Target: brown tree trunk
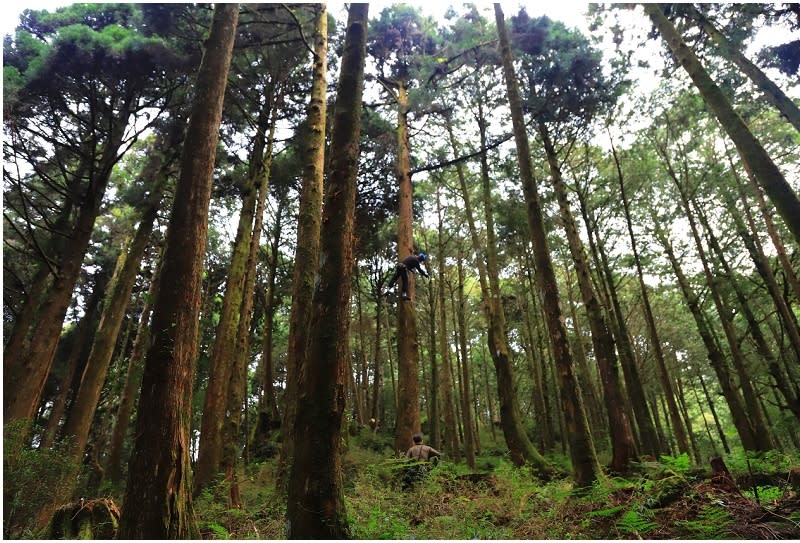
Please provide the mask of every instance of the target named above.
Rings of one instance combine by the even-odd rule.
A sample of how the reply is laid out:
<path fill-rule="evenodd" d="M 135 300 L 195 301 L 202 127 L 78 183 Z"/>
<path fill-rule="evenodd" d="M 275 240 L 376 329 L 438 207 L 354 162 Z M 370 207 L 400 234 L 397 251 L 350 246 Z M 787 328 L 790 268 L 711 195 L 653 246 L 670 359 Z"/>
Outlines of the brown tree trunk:
<path fill-rule="evenodd" d="M 418 372 L 419 362 L 419 351 L 414 303 L 400 301 L 398 305 L 398 390 L 399 402 L 396 422 L 394 447 L 396 452 L 403 453 L 413 444 L 412 435 L 420 431 L 419 392 Z M 410 174 L 410 149 L 407 120 L 408 96 L 404 82 L 397 82 L 398 117 L 397 140 L 398 151 L 397 164 L 399 213 L 398 220 L 398 259 L 402 260 L 415 252 L 412 228 L 412 206 L 413 190 Z M 409 274 L 408 296 L 416 300 L 414 274 Z"/>
<path fill-rule="evenodd" d="M 79 384 L 88 352 L 91 346 L 91 336 L 93 336 L 98 324 L 102 305 L 109 279 L 108 275 L 105 270 L 95 276 L 95 283 L 91 297 L 86 305 L 85 312 L 79 323 L 67 360 L 65 364 L 66 368 L 59 383 L 58 391 L 53 403 L 45 430 L 41 438 L 40 447 L 46 449 L 52 446 L 56 439 L 69 402 L 74 401 L 74 396 Z"/>
<path fill-rule="evenodd" d="M 144 350 L 150 336 L 150 319 L 152 311 L 152 299 L 158 289 L 160 258 L 151 277 L 151 282 L 142 311 L 132 349 L 129 355 L 129 359 L 125 382 L 116 415 L 105 463 L 104 479 L 116 484 L 122 482 L 123 477 L 122 462 L 122 454 L 135 403 L 139 392 L 143 370 Z"/>
<path fill-rule="evenodd" d="M 616 346 L 592 282 L 588 261 L 568 199 L 567 189 L 562 177 L 555 149 L 544 122 L 539 122 L 539 132 L 542 138 L 551 174 L 551 179 L 559 206 L 562 221 L 575 267 L 580 292 L 589 323 L 594 353 L 603 387 L 603 396 L 607 415 L 612 447 L 611 468 L 618 473 L 627 473 L 631 461 L 635 460 L 637 455 L 631 425 L 625 409 L 626 402 L 620 386 L 618 361 L 616 354 Z"/>
<path fill-rule="evenodd" d="M 326 269 L 320 270 L 318 285 L 314 294 L 311 333 L 307 370 L 298 399 L 296 425 L 296 435 L 304 438 L 296 440 L 294 460 L 290 473 L 287 511 L 288 537 L 294 539 L 342 539 L 351 537 L 345 508 L 340 451 L 341 428 L 346 399 L 346 377 L 349 355 L 349 330 L 351 279 L 354 265 L 354 229 L 361 114 L 368 14 L 368 4 L 351 4 L 349 14 L 332 128 L 330 171 L 325 197 L 324 230 L 321 239 L 320 257 Z"/>
<path fill-rule="evenodd" d="M 715 114 L 720 123 L 735 145 L 743 162 L 745 169 L 751 172 L 770 198 L 773 204 L 793 235 L 796 243 L 800 244 L 800 199 L 757 139 L 735 111 L 719 87 L 714 83 L 697 57 L 686 44 L 671 22 L 667 19 L 658 4 L 641 4 L 672 52 L 691 78 L 706 103 Z"/>
<path fill-rule="evenodd" d="M 467 465 L 475 466 L 475 434 L 472 423 L 472 395 L 474 390 L 470 385 L 470 364 L 467 343 L 466 311 L 464 286 L 465 282 L 463 260 L 463 254 L 460 248 L 457 258 L 458 284 L 458 303 L 453 303 L 454 311 L 457 316 L 458 344 L 460 355 L 461 376 L 460 380 L 461 398 L 461 416 L 463 428 L 463 440 Z M 492 408 L 490 404 L 490 413 Z"/>
<path fill-rule="evenodd" d="M 658 436 L 651 417 L 632 345 L 631 338 L 616 288 L 614 275 L 606 252 L 598 237 L 598 251 L 602 267 L 612 303 L 617 333 L 617 343 L 627 392 L 630 399 L 639 433 L 642 453 L 649 454 L 657 458 L 661 453 Z M 610 137 L 611 150 L 620 186 L 620 192 L 623 203 L 627 206 L 627 196 L 625 190 L 625 182 L 620 162 L 613 141 Z"/>
<path fill-rule="evenodd" d="M 122 324 L 142 259 L 148 246 L 161 203 L 167 178 L 167 169 L 173 166 L 172 158 L 161 154 L 160 149 L 166 149 L 168 153 L 174 152 L 182 131 L 174 127 L 174 137 L 159 137 L 154 144 L 153 152 L 148 154 L 148 162 L 142 175 L 145 184 L 150 190 L 146 201 L 142 202 L 138 228 L 126 251 L 121 252 L 107 294 L 100 320 L 86 364 L 80 386 L 62 435 L 71 440 L 73 458 L 77 464 L 82 457 L 88 441 L 90 429 L 111 362 Z M 69 495 L 61 495 L 61 500 L 67 500 Z"/>
<path fill-rule="evenodd" d="M 15 420 L 32 420 L 38 407 L 42 391 L 50 371 L 57 345 L 61 335 L 65 315 L 71 301 L 74 288 L 79 277 L 83 261 L 113 167 L 118 159 L 118 151 L 121 144 L 129 115 L 125 113 L 132 106 L 128 103 L 124 105 L 110 127 L 100 160 L 87 183 L 74 225 L 66 237 L 68 241 L 61 255 L 57 273 L 37 313 L 21 352 L 12 352 L 8 345 L 4 353 L 4 422 Z"/>
<path fill-rule="evenodd" d="M 438 349 L 441 357 L 441 387 L 443 394 L 443 405 L 445 428 L 445 452 L 451 457 L 453 462 L 459 463 L 461 458 L 456 421 L 453 382 L 451 371 L 450 347 L 448 339 L 446 312 L 445 281 L 445 264 L 444 221 L 441 204 L 440 191 L 437 189 L 437 210 L 438 220 L 437 251 L 438 255 L 437 278 L 438 313 L 439 341 Z M 469 468 L 474 469 L 474 456 L 473 463 Z"/>
<path fill-rule="evenodd" d="M 723 396 L 728 404 L 732 419 L 745 449 L 750 450 L 756 450 L 756 440 L 744 409 L 739 391 L 734 383 L 724 356 L 712 332 L 700 306 L 700 302 L 684 273 L 675 255 L 671 244 L 666 236 L 658 226 L 655 217 L 652 217 L 656 226 L 655 233 L 664 248 L 672 266 L 685 300 L 694 318 L 698 331 L 705 346 L 710 363 L 718 378 Z"/>
<path fill-rule="evenodd" d="M 307 375 L 304 367 L 308 345 L 311 307 L 319 259 L 323 194 L 325 139 L 327 72 L 327 18 L 320 17 L 318 12 L 314 36 L 314 57 L 311 96 L 307 109 L 307 131 L 305 143 L 302 186 L 298 217 L 294 273 L 286 369 L 287 380 L 284 398 L 283 428 L 278 485 L 283 486 L 294 454 L 295 434 L 291 421 L 295 419 L 299 392 Z M 321 11 L 327 13 L 324 4 L 319 4 Z"/>
<path fill-rule="evenodd" d="M 209 374 L 201 420 L 198 456 L 195 466 L 195 496 L 199 494 L 221 470 L 220 466 L 224 448 L 223 437 L 230 392 L 229 386 L 233 376 L 237 353 L 237 335 L 242 315 L 240 311 L 245 294 L 245 282 L 251 243 L 258 189 L 262 176 L 266 135 L 270 121 L 270 103 L 268 99 L 261 110 L 250 155 L 247 176 L 243 184 L 242 205 L 225 286 L 223 301 L 210 360 Z"/>
<path fill-rule="evenodd" d="M 589 430 L 582 397 L 575 373 L 559 298 L 558 288 L 551 259 L 538 192 L 533 174 L 530 151 L 517 81 L 514 72 L 513 61 L 502 10 L 496 2 L 494 6 L 509 104 L 511 112 L 521 179 L 526 205 L 531 238 L 535 259 L 537 285 L 543 296 L 544 311 L 558 373 L 561 404 L 567 427 L 574 481 L 580 487 L 591 485 L 598 477 L 600 470 Z"/>
<path fill-rule="evenodd" d="M 239 4 L 216 4 L 211 28 L 195 86 L 196 93 L 187 132 L 171 217 L 169 222 L 160 283 L 155 299 L 151 340 L 145 363 L 137 424 L 136 438 L 132 452 L 119 535 L 120 539 L 200 539 L 191 496 L 190 425 L 192 406 L 192 388 L 195 374 L 201 287 L 207 231 L 212 177 L 225 91 L 238 19 Z"/>

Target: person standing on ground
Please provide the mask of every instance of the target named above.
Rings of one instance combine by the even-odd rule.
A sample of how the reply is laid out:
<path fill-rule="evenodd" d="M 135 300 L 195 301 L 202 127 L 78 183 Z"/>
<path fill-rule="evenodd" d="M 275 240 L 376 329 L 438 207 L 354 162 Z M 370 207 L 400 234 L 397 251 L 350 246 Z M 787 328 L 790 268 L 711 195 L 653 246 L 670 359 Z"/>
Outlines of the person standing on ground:
<path fill-rule="evenodd" d="M 426 261 L 427 257 L 426 253 L 421 252 L 417 255 L 411 255 L 402 260 L 397 266 L 396 270 L 389 283 L 386 291 L 384 295 L 387 296 L 391 294 L 391 290 L 398 279 L 401 279 L 402 293 L 401 300 L 412 300 L 408 294 L 408 272 L 415 273 L 417 269 L 422 276 L 428 278 L 429 274 L 422 268 L 421 264 Z"/>

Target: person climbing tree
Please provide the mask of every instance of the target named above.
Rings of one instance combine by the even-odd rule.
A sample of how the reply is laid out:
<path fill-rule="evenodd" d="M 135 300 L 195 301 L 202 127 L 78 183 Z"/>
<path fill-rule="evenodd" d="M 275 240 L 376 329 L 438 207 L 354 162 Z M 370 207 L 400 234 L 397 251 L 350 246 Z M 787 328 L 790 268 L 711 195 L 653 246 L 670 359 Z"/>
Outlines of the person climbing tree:
<path fill-rule="evenodd" d="M 426 261 L 427 256 L 425 252 L 421 252 L 417 255 L 411 255 L 402 260 L 398 265 L 394 274 L 389 282 L 385 296 L 389 296 L 394 285 L 399 277 L 401 279 L 402 291 L 401 300 L 412 300 L 408 293 L 408 270 L 415 274 L 418 269 L 421 275 L 428 278 L 429 274 L 422 268 L 421 264 Z"/>

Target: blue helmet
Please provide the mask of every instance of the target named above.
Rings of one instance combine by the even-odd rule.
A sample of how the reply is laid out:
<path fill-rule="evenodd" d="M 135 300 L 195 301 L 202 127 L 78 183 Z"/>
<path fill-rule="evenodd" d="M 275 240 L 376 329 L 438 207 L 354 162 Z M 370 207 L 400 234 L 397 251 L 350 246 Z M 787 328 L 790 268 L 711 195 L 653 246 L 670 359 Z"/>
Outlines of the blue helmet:
<path fill-rule="evenodd" d="M 425 261 L 427 256 L 426 253 L 422 252 L 421 251 L 418 255 L 418 258 L 420 262 L 421 262 Z"/>

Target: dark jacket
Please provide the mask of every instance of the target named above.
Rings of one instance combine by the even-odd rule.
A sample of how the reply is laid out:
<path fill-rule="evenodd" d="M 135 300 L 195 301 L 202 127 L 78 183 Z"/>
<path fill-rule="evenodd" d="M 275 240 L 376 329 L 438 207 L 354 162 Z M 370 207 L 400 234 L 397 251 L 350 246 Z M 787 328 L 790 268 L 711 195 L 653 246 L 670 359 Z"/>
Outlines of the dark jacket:
<path fill-rule="evenodd" d="M 428 273 L 421 267 L 421 263 L 417 255 L 410 255 L 401 261 L 401 263 L 405 268 L 413 273 L 417 273 L 414 271 L 417 270 L 425 277 L 428 277 Z"/>

